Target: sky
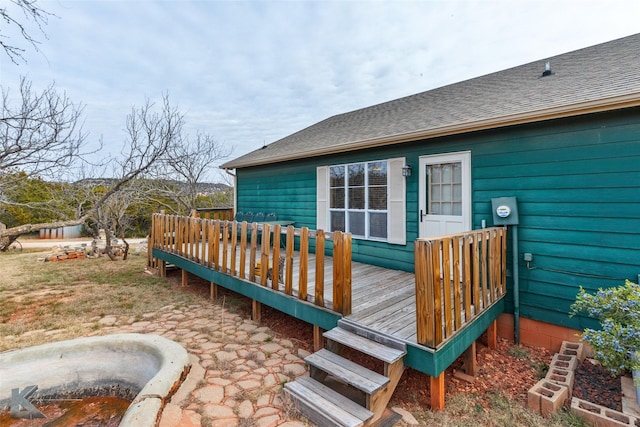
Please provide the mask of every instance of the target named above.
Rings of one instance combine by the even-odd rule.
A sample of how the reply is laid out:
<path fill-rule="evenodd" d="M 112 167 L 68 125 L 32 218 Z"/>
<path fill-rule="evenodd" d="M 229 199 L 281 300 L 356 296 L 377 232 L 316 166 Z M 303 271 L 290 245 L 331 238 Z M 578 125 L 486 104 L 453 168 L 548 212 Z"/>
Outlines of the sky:
<path fill-rule="evenodd" d="M 198 131 L 209 134 L 233 152 L 228 161 L 332 116 L 640 32 L 640 2 L 636 0 L 541 0 L 319 1 L 37 0 L 40 7 L 53 14 L 41 34 L 37 28 L 27 27 L 40 42 L 37 51 L 22 42 L 21 37 L 0 21 L 0 35 L 26 48 L 25 61 L 16 65 L 0 51 L 0 85 L 5 92 L 14 93 L 21 76 L 26 76 L 37 89 L 53 84 L 75 102 L 84 104 L 84 128 L 91 146 L 103 139 L 105 149 L 99 156 L 117 155 L 125 141 L 125 121 L 133 106 L 141 106 L 145 101 L 160 102 L 164 94 L 185 115 L 186 131 L 192 136 Z"/>

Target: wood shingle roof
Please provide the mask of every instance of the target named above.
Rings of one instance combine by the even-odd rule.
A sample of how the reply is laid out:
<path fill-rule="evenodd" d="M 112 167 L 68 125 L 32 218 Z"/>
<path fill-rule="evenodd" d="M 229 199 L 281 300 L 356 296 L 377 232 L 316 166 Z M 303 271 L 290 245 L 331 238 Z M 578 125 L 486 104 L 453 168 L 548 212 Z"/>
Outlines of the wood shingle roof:
<path fill-rule="evenodd" d="M 333 116 L 259 149 L 224 164 L 223 168 L 232 169 L 297 159 L 459 133 L 617 109 L 640 105 L 640 33 L 631 36 L 578 50 L 398 99 L 346 113 Z M 546 61 L 550 63 L 551 75 L 543 76 Z"/>

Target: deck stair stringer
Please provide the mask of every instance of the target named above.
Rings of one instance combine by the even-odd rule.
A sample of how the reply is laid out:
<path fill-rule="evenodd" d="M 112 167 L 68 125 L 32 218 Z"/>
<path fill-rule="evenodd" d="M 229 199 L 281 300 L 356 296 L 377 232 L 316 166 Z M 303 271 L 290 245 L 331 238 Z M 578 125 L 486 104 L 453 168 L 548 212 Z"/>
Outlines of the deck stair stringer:
<path fill-rule="evenodd" d="M 310 377 L 303 377 L 285 385 L 285 393 L 297 403 L 300 411 L 319 426 L 370 426 L 381 418 L 404 370 L 403 358 L 406 354 L 406 347 L 404 343 L 360 328 L 353 324 L 340 321 L 338 327 L 324 333 L 328 347 L 312 354 L 304 359 L 310 367 Z M 351 348 L 381 361 L 384 365 L 384 373 L 378 373 L 342 356 L 342 350 L 346 347 Z M 349 414 L 337 417 L 337 406 Z"/>

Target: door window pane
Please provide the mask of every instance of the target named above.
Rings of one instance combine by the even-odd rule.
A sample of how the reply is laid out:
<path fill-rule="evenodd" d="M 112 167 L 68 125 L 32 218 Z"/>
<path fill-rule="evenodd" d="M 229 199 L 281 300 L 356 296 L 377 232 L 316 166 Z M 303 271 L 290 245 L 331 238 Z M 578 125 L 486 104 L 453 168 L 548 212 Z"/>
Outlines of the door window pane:
<path fill-rule="evenodd" d="M 427 165 L 428 187 L 429 213 L 435 215 L 461 215 L 462 197 L 462 166 L 461 162 L 450 163 Z"/>

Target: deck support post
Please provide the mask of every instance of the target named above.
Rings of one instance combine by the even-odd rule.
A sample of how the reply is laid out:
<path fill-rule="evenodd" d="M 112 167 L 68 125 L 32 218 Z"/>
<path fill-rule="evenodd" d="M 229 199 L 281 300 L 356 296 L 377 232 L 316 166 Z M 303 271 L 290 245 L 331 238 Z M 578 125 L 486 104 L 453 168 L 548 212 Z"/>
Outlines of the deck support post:
<path fill-rule="evenodd" d="M 218 295 L 218 285 L 213 282 L 210 282 L 210 300 L 214 300 L 217 299 Z"/>
<path fill-rule="evenodd" d="M 164 278 L 166 278 L 166 263 L 164 260 L 160 260 L 156 259 L 156 263 L 158 264 L 158 273 L 159 277 Z"/>
<path fill-rule="evenodd" d="M 258 323 L 262 322 L 261 321 L 261 304 L 260 302 L 256 300 L 252 300 L 252 320 Z"/>
<path fill-rule="evenodd" d="M 494 320 L 489 326 L 487 329 L 487 344 L 488 348 L 492 350 L 496 350 L 497 348 L 497 320 Z"/>
<path fill-rule="evenodd" d="M 432 410 L 443 410 L 445 406 L 445 372 L 443 371 L 436 377 L 430 377 L 430 396 L 431 400 L 430 404 Z"/>
<path fill-rule="evenodd" d="M 464 360 L 463 369 L 467 375 L 474 377 L 478 376 L 477 375 L 477 369 L 476 346 L 476 342 L 474 341 L 464 353 Z"/>
<path fill-rule="evenodd" d="M 313 329 L 314 351 L 315 353 L 323 348 L 323 330 L 317 325 L 313 325 Z"/>
<path fill-rule="evenodd" d="M 188 281 L 189 273 L 187 270 L 183 269 L 180 271 L 182 272 L 181 279 L 181 283 L 182 287 L 184 287 L 188 285 Z"/>

